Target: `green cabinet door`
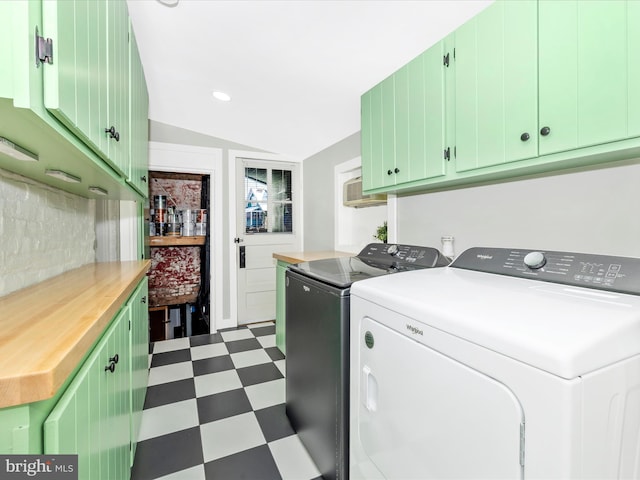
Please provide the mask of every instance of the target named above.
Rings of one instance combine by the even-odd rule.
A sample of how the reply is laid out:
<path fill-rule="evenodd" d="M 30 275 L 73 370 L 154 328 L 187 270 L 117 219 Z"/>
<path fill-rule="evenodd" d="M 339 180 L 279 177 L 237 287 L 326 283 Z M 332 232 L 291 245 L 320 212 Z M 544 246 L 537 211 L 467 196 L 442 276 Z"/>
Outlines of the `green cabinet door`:
<path fill-rule="evenodd" d="M 129 303 L 131 307 L 131 328 L 130 332 L 131 370 L 130 378 L 131 382 L 130 390 L 131 412 L 131 447 L 130 464 L 132 466 L 140 427 L 146 392 L 148 382 L 149 334 L 148 309 L 148 278 L 145 277 L 134 293 Z"/>
<path fill-rule="evenodd" d="M 110 160 L 115 164 L 119 171 L 126 176 L 129 171 L 129 144 L 130 140 L 129 119 L 129 48 L 128 41 L 129 22 L 126 2 L 122 0 L 107 0 L 107 59 L 108 87 L 108 128 L 114 127 L 119 137 L 112 139 L 108 142 L 109 148 L 108 155 Z"/>
<path fill-rule="evenodd" d="M 374 190 L 395 184 L 394 172 L 395 166 L 395 139 L 394 76 L 390 76 L 362 96 L 361 112 L 362 116 L 362 165 L 363 191 Z"/>
<path fill-rule="evenodd" d="M 559 1 L 539 0 L 539 10 L 540 128 L 548 129 L 540 132 L 539 138 L 541 155 L 611 142 L 640 135 L 638 111 L 640 104 L 638 93 L 640 66 L 638 24 L 640 20 L 637 1 L 612 0 L 574 1 Z"/>
<path fill-rule="evenodd" d="M 410 109 L 414 115 L 419 108 L 412 108 L 413 106 L 410 97 L 410 83 L 409 66 L 408 64 L 403 67 L 393 74 L 393 81 L 394 135 L 392 139 L 394 149 L 392 158 L 386 166 L 387 170 L 387 175 L 385 185 L 394 185 L 408 181 L 411 177 L 411 164 L 409 156 L 409 151 L 411 142 L 417 140 L 414 138 L 410 138 Z M 417 75 L 424 81 L 423 73 L 420 71 Z M 414 61 L 414 69 L 412 69 L 412 73 L 416 74 L 413 70 L 422 70 L 415 68 L 415 63 L 422 63 Z"/>
<path fill-rule="evenodd" d="M 446 173 L 445 162 L 443 155 L 445 147 L 445 71 L 443 63 L 444 42 L 439 42 L 408 64 L 408 121 L 407 130 L 408 172 L 407 176 L 402 175 L 402 166 L 400 169 L 398 181 L 409 182 L 439 177 Z M 396 121 L 396 142 L 400 134 L 399 123 Z M 400 163 L 397 157 L 395 163 Z"/>
<path fill-rule="evenodd" d="M 450 156 L 455 159 L 456 171 L 461 172 L 537 156 L 537 6 L 534 0 L 523 0 L 518 2 L 502 1 L 495 3 L 455 31 L 455 48 L 449 60 L 455 67 L 455 147 Z"/>
<path fill-rule="evenodd" d="M 284 355 L 286 352 L 286 344 L 285 340 L 286 322 L 286 290 L 285 286 L 286 278 L 286 270 L 290 264 L 278 259 L 276 269 L 276 345 Z"/>
<path fill-rule="evenodd" d="M 361 155 L 362 177 L 362 188 L 364 191 L 371 190 L 373 187 L 375 172 L 373 171 L 372 156 L 372 139 L 373 135 L 372 128 L 372 114 L 371 110 L 372 90 L 364 93 L 361 97 Z"/>
<path fill-rule="evenodd" d="M 627 40 L 627 60 L 629 80 L 628 83 L 629 104 L 628 113 L 628 123 L 629 127 L 628 134 L 629 137 L 640 137 L 640 88 L 637 87 L 640 85 L 640 57 L 637 52 L 640 48 L 640 21 L 640 2 L 636 1 L 631 1 L 627 3 L 627 31 L 628 35 Z"/>
<path fill-rule="evenodd" d="M 413 60 L 394 74 L 395 100 L 395 165 L 393 178 L 396 185 L 436 177 L 445 174 L 445 165 L 443 155 L 444 146 L 445 104 L 443 54 L 443 44 L 440 42 Z"/>
<path fill-rule="evenodd" d="M 148 110 L 149 104 L 148 93 L 145 78 L 133 29 L 130 26 L 129 39 L 129 79 L 130 83 L 129 87 L 130 139 L 129 145 L 130 155 L 129 170 L 127 174 L 128 182 L 134 186 L 143 196 L 148 197 Z"/>
<path fill-rule="evenodd" d="M 363 191 L 392 190 L 398 185 L 445 175 L 445 165 L 443 160 L 445 121 L 445 80 L 442 58 L 443 42 L 439 43 L 406 65 L 362 96 L 362 165 Z"/>
<path fill-rule="evenodd" d="M 396 181 L 395 148 L 395 84 L 396 76 L 392 75 L 380 83 L 380 101 L 381 123 L 381 134 L 379 140 L 378 149 L 380 156 L 378 163 L 381 167 L 380 177 L 382 186 L 386 187 L 395 185 Z"/>
<path fill-rule="evenodd" d="M 128 174 L 129 110 L 128 98 L 129 92 L 128 17 L 126 3 L 121 0 L 112 0 L 105 2 L 88 2 L 84 0 L 56 0 L 44 2 L 42 7 L 44 35 L 53 40 L 54 63 L 44 66 L 44 105 L 52 114 L 93 150 L 122 174 Z M 118 135 L 118 141 L 104 131 L 112 127 Z"/>
<path fill-rule="evenodd" d="M 44 423 L 44 454 L 78 454 L 79 478 L 90 480 L 101 479 L 128 479 L 130 475 L 129 437 L 129 369 L 128 340 L 129 308 L 126 307 L 118 314 Z M 113 364 L 113 371 L 107 368 Z"/>
<path fill-rule="evenodd" d="M 108 424 L 112 439 L 112 448 L 110 452 L 110 478 L 121 478 L 126 480 L 130 477 L 131 417 L 131 370 L 130 335 L 131 307 L 129 302 L 123 310 L 120 323 L 113 335 L 112 346 L 108 354 L 109 358 L 118 358 L 113 378 L 114 385 L 112 410 Z"/>
<path fill-rule="evenodd" d="M 43 35 L 53 39 L 54 62 L 43 66 L 44 76 L 44 105 L 51 113 L 95 151 L 105 158 L 108 156 L 108 140 L 104 132 L 107 117 L 108 93 L 106 23 L 106 3 L 79 1 L 53 1 L 43 2 Z"/>

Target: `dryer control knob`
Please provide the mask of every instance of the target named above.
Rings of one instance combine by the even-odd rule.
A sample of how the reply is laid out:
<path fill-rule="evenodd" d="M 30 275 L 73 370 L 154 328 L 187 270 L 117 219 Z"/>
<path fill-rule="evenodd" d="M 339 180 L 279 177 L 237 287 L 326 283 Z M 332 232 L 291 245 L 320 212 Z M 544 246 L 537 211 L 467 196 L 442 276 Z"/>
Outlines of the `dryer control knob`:
<path fill-rule="evenodd" d="M 387 252 L 389 255 L 394 256 L 398 254 L 399 253 L 399 249 L 397 245 L 393 244 L 388 247 Z"/>
<path fill-rule="evenodd" d="M 524 258 L 524 264 L 528 267 L 532 269 L 538 269 L 544 266 L 547 261 L 544 254 L 541 252 L 529 252 Z"/>

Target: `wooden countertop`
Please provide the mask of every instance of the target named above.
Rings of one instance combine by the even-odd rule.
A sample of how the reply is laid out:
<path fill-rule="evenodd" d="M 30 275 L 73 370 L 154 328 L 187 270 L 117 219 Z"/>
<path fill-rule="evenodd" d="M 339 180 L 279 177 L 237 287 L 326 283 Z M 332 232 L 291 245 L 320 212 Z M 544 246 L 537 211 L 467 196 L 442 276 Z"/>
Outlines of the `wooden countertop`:
<path fill-rule="evenodd" d="M 273 253 L 273 258 L 292 264 L 328 258 L 349 257 L 355 256 L 356 254 L 347 252 L 335 251 L 311 251 L 309 252 L 293 252 Z"/>
<path fill-rule="evenodd" d="M 53 397 L 105 330 L 109 323 L 145 275 L 150 266 L 150 260 L 125 262 L 95 263 L 78 268 L 0 298 L 0 408 L 43 400 Z"/>

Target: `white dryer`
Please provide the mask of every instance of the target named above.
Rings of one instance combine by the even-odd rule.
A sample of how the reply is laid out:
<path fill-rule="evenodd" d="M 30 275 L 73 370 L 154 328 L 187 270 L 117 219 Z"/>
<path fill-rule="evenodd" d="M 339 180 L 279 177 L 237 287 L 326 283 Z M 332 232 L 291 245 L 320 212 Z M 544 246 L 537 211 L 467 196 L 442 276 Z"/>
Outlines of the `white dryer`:
<path fill-rule="evenodd" d="M 351 288 L 350 373 L 350 479 L 589 479 L 640 478 L 640 259 L 561 252 L 487 248 L 469 249 L 447 268 L 408 272 L 356 282 Z"/>

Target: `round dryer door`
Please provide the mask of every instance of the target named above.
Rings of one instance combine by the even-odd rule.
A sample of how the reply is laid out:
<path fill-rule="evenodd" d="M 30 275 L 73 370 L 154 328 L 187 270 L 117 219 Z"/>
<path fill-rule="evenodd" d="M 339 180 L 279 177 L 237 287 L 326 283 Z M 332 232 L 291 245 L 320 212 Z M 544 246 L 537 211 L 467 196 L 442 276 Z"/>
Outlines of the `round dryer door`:
<path fill-rule="evenodd" d="M 358 418 L 351 424 L 358 429 L 352 440 L 361 444 L 357 447 L 386 479 L 519 479 L 523 476 L 521 434 L 524 417 L 519 401 L 505 385 L 369 318 L 364 318 L 360 325 L 359 354 L 359 380 L 359 398 L 351 398 L 352 412 Z M 421 337 L 420 327 L 407 325 L 408 336 Z"/>

